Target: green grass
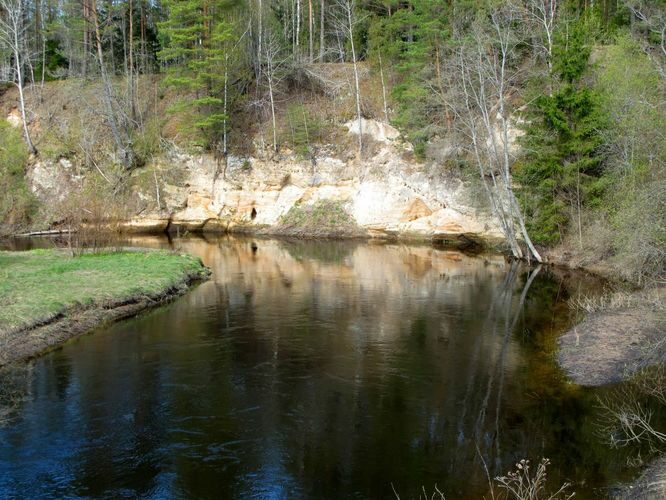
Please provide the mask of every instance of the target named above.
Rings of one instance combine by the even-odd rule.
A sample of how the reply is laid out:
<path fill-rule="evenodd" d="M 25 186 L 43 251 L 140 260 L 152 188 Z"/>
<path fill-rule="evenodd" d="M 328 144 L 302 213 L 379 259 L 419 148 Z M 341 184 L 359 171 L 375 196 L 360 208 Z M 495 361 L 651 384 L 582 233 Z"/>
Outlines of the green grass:
<path fill-rule="evenodd" d="M 50 319 L 72 308 L 125 300 L 140 295 L 155 295 L 181 284 L 187 275 L 204 275 L 205 269 L 198 258 L 187 255 L 180 255 L 163 251 L 86 254 L 73 258 L 58 250 L 35 250 L 26 252 L 0 252 L 0 332 L 24 328 Z"/>

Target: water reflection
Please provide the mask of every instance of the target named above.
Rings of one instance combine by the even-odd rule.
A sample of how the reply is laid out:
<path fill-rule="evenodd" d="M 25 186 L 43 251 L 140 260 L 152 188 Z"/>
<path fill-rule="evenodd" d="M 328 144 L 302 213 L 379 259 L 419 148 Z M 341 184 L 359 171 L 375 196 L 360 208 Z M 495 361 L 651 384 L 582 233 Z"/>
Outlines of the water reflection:
<path fill-rule="evenodd" d="M 586 418 L 592 410 L 592 395 L 565 383 L 550 359 L 549 344 L 569 320 L 565 302 L 568 286 L 541 269 L 529 269 L 494 255 L 472 256 L 420 246 L 336 242 L 317 243 L 235 238 L 167 240 L 141 237 L 129 244 L 173 248 L 199 255 L 213 271 L 213 279 L 167 307 L 86 336 L 34 362 L 29 394 L 14 418 L 0 430 L 0 497 L 44 495 L 271 498 L 384 498 L 393 496 L 391 484 L 407 499 L 436 484 L 452 498 L 479 498 L 487 486 L 482 457 L 493 475 L 506 472 L 518 458 L 551 458 L 553 481 L 572 480 L 582 498 L 621 472 L 595 438 Z"/>

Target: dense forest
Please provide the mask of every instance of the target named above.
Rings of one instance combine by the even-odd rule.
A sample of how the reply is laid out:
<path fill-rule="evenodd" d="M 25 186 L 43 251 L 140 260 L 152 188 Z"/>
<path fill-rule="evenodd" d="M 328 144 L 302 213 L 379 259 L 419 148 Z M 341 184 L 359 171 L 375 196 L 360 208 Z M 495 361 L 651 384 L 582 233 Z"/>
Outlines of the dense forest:
<path fill-rule="evenodd" d="M 611 261 L 623 278 L 639 283 L 664 281 L 666 231 L 666 0 L 42 0 L 0 0 L 0 79 L 16 91 L 23 133 L 3 123 L 0 156 L 0 186 L 6 195 L 0 203 L 2 224 L 33 218 L 36 209 L 22 178 L 26 163 L 54 152 L 46 139 L 35 141 L 31 106 L 39 106 L 44 88 L 74 80 L 88 82 L 99 96 L 94 114 L 103 118 L 113 153 L 107 158 L 128 176 L 142 168 L 162 143 L 163 127 L 146 85 L 157 87 L 160 99 L 168 98 L 164 113 L 179 117 L 173 126 L 180 141 L 221 158 L 251 153 L 256 144 L 247 142 L 257 123 L 265 125 L 264 149 L 275 154 L 284 146 L 314 157 L 319 145 L 336 140 L 332 121 L 374 119 L 392 123 L 413 146 L 415 161 L 430 162 L 480 186 L 514 256 L 542 260 L 544 249 L 554 248 L 583 262 Z M 311 94 L 334 94 L 336 71 L 348 71 L 352 82 L 348 107 L 331 113 L 306 106 Z M 362 133 L 353 147 L 360 162 L 371 153 Z M 96 169 L 95 156 L 83 147 L 74 152 Z M 441 150 L 454 151 L 442 160 Z"/>

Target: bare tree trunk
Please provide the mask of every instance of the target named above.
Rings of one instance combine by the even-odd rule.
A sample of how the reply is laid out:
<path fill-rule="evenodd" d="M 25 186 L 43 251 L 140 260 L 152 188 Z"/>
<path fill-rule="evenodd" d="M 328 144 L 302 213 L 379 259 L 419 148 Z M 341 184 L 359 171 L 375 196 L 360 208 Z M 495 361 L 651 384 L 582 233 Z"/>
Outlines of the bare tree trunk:
<path fill-rule="evenodd" d="M 229 57 L 228 53 L 225 53 L 224 87 L 223 110 L 224 117 L 223 120 L 223 154 L 226 160 L 227 152 L 227 117 L 228 95 L 228 65 Z"/>
<path fill-rule="evenodd" d="M 126 169 L 129 170 L 133 167 L 134 161 L 132 149 L 126 145 L 121 133 L 121 131 L 114 108 L 112 90 L 109 78 L 105 68 L 102 45 L 101 34 L 95 0 L 91 0 L 90 8 L 90 12 L 93 22 L 98 58 L 103 86 L 104 101 L 107 109 L 108 118 L 116 146 L 117 150 Z"/>
<path fill-rule="evenodd" d="M 0 18 L 0 41 L 11 50 L 13 56 L 16 75 L 15 81 L 11 82 L 17 87 L 19 94 L 19 104 L 25 140 L 31 154 L 38 154 L 37 150 L 32 141 L 27 123 L 27 118 L 25 94 L 24 90 L 23 57 L 25 50 L 24 45 L 26 33 L 26 29 L 24 25 L 24 11 L 23 0 L 0 0 L 0 10 L 3 14 Z"/>
<path fill-rule="evenodd" d="M 34 37 L 35 43 L 35 47 L 37 48 L 41 46 L 42 36 L 42 4 L 41 0 L 35 0 L 34 5 L 34 23 L 35 33 Z"/>
<path fill-rule="evenodd" d="M 34 145 L 31 139 L 27 124 L 26 107 L 25 102 L 23 78 L 21 67 L 20 56 L 19 51 L 14 51 L 15 64 L 17 75 L 17 86 L 19 94 L 20 108 L 22 120 L 25 139 L 29 150 L 32 154 L 37 154 L 37 150 Z"/>
<path fill-rule="evenodd" d="M 380 76 L 382 88 L 383 104 L 385 119 L 386 123 L 389 123 L 389 118 L 385 84 L 383 68 L 381 55 L 381 51 L 378 51 L 378 55 L 380 71 Z"/>
<path fill-rule="evenodd" d="M 82 68 L 82 76 L 84 79 L 87 75 L 87 58 L 89 51 L 90 38 L 89 36 L 88 21 L 90 17 L 90 7 L 89 0 L 83 0 L 83 45 Z"/>
<path fill-rule="evenodd" d="M 484 187 L 495 215 L 515 257 L 522 258 L 524 254 L 518 241 L 518 232 L 529 249 L 529 254 L 542 263 L 541 257 L 530 239 L 519 204 L 513 191 L 511 169 L 508 111 L 506 107 L 507 86 L 514 76 L 508 74 L 509 63 L 516 60 L 516 48 L 519 42 L 511 30 L 516 20 L 515 13 L 510 7 L 499 9 L 492 14 L 492 23 L 486 28 L 476 27 L 469 53 L 460 48 L 460 80 L 462 93 L 463 119 L 473 146 L 473 151 Z"/>
<path fill-rule="evenodd" d="M 312 63 L 314 55 L 313 34 L 313 25 L 314 27 L 313 18 L 313 3 L 312 5 L 313 0 L 308 0 L 308 8 L 309 6 L 308 15 L 308 19 L 309 41 L 309 62 Z"/>
<path fill-rule="evenodd" d="M 259 81 L 261 74 L 261 62 L 263 55 L 263 50 L 262 46 L 263 38 L 263 5 L 262 0 L 258 0 L 258 37 L 257 60 L 257 70 L 256 72 L 257 82 Z"/>
<path fill-rule="evenodd" d="M 277 58 L 280 46 L 280 42 L 275 37 L 273 33 L 267 33 L 267 37 L 264 46 L 265 70 L 266 80 L 268 87 L 268 94 L 271 112 L 273 144 L 273 149 L 276 154 L 278 150 L 277 135 L 277 124 L 275 106 L 275 77 L 276 65 L 280 64 Z"/>
<path fill-rule="evenodd" d="M 296 30 L 295 41 L 296 47 L 299 47 L 300 43 L 301 21 L 301 0 L 296 0 Z"/>
<path fill-rule="evenodd" d="M 558 0 L 529 0 L 526 7 L 527 13 L 539 26 L 543 31 L 546 38 L 545 43 L 543 48 L 546 54 L 546 60 L 549 70 L 552 71 L 553 32 L 554 32 L 558 6 Z"/>
<path fill-rule="evenodd" d="M 133 41 L 134 43 L 133 34 L 133 0 L 128 0 L 129 20 L 129 34 L 128 32 L 129 46 L 128 48 L 129 52 L 128 81 L 129 93 L 130 117 L 132 121 L 135 121 L 136 117 L 135 88 L 134 75 L 134 58 Z"/>
<path fill-rule="evenodd" d="M 268 63 L 267 77 L 269 88 L 269 94 L 270 100 L 272 121 L 273 143 L 273 148 L 276 154 L 278 150 L 277 135 L 276 118 L 275 109 L 275 105 L 273 87 L 273 63 L 270 57 Z"/>
<path fill-rule="evenodd" d="M 359 158 L 362 154 L 363 143 L 362 136 L 362 122 L 361 99 L 360 86 L 356 51 L 354 42 L 353 31 L 354 22 L 353 21 L 353 0 L 345 0 L 345 4 L 347 19 L 348 36 L 349 38 L 351 48 L 355 86 L 355 95 L 358 124 L 358 152 Z"/>
<path fill-rule="evenodd" d="M 147 63 L 146 42 L 146 23 L 145 4 L 144 0 L 140 0 L 140 39 L 141 61 L 140 65 L 142 73 L 146 73 L 147 68 L 146 63 Z"/>
<path fill-rule="evenodd" d="M 324 62 L 325 54 L 325 0 L 320 0 L 320 39 L 319 56 L 320 62 Z"/>

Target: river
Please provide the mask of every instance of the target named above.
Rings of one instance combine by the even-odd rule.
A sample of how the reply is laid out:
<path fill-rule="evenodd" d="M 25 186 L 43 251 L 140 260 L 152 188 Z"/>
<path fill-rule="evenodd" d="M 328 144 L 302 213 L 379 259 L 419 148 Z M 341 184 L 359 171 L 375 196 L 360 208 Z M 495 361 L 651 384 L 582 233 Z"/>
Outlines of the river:
<path fill-rule="evenodd" d="M 600 441 L 595 423 L 597 392 L 568 383 L 553 359 L 556 337 L 574 321 L 567 299 L 597 285 L 584 277 L 565 277 L 506 261 L 500 254 L 471 255 L 427 246 L 363 242 L 311 242 L 232 237 L 167 239 L 147 236 L 130 241 L 133 246 L 173 248 L 198 255 L 213 272 L 212 278 L 172 303 L 67 343 L 63 348 L 40 357 L 4 383 L 17 385 L 0 426 L 0 498 L 70 497 L 233 498 L 396 498 L 415 498 L 436 486 L 450 498 L 480 498 L 488 489 L 487 470 L 491 477 L 508 472 L 519 459 L 550 458 L 549 478 L 551 487 L 568 480 L 579 498 L 595 497 L 627 474 L 620 459 Z"/>

